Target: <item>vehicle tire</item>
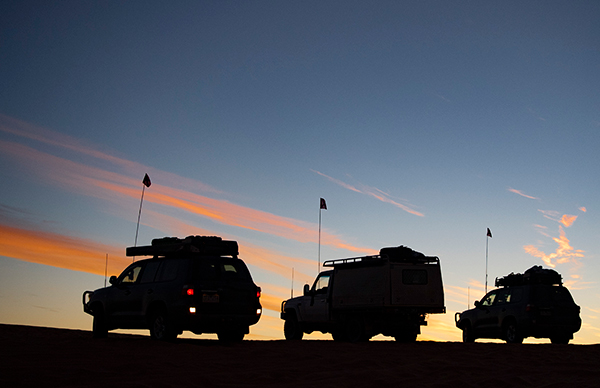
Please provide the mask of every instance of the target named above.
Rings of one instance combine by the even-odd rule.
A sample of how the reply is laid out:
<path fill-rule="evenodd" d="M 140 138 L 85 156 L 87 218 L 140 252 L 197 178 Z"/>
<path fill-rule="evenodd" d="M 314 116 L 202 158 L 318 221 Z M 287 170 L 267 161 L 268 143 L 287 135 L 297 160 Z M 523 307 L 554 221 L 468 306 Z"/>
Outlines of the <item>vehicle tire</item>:
<path fill-rule="evenodd" d="M 223 330 L 218 332 L 217 334 L 219 341 L 226 343 L 233 343 L 242 342 L 245 335 L 245 333 L 241 330 L 229 329 L 227 330 Z"/>
<path fill-rule="evenodd" d="M 92 326 L 93 338 L 106 338 L 108 333 L 107 323 L 106 322 L 106 317 L 103 308 L 99 306 L 94 306 L 93 310 L 93 324 Z"/>
<path fill-rule="evenodd" d="M 342 342 L 347 341 L 344 331 L 341 329 L 334 329 L 331 334 L 334 341 L 338 342 Z"/>
<path fill-rule="evenodd" d="M 471 343 L 475 342 L 476 336 L 475 338 L 474 332 L 470 324 L 466 323 L 462 329 L 462 339 L 463 343 Z"/>
<path fill-rule="evenodd" d="M 284 335 L 287 340 L 302 340 L 304 334 L 301 328 L 300 324 L 295 316 L 291 316 L 285 320 L 284 327 Z"/>
<path fill-rule="evenodd" d="M 351 317 L 346 321 L 344 333 L 347 340 L 350 342 L 355 343 L 369 340 L 365 332 L 365 327 L 363 322 L 361 318 L 355 317 Z"/>
<path fill-rule="evenodd" d="M 523 338 L 520 333 L 516 321 L 510 320 L 505 324 L 503 328 L 503 332 L 504 338 L 507 343 L 522 344 Z"/>
<path fill-rule="evenodd" d="M 557 334 L 559 335 L 554 335 L 550 337 L 551 343 L 554 344 L 568 344 L 570 340 L 570 335 L 566 334 Z"/>
<path fill-rule="evenodd" d="M 414 331 L 408 331 L 410 330 L 406 331 L 399 332 L 394 335 L 394 339 L 398 342 L 403 343 L 410 343 L 415 342 L 418 334 Z"/>
<path fill-rule="evenodd" d="M 172 341 L 176 339 L 177 333 L 174 329 L 167 314 L 165 310 L 157 310 L 152 316 L 150 323 L 150 334 L 151 338 L 155 340 L 166 341 Z"/>

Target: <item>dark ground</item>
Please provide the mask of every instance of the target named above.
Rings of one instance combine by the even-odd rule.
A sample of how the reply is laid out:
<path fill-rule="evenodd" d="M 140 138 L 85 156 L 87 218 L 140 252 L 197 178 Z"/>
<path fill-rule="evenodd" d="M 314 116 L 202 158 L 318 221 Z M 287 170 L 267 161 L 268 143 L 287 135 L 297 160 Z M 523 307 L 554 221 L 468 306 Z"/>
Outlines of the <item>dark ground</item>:
<path fill-rule="evenodd" d="M 482 343 L 466 344 L 454 342 L 421 342 L 402 344 L 391 341 L 374 341 L 358 344 L 338 343 L 331 341 L 246 341 L 237 344 L 223 345 L 216 340 L 196 339 L 179 339 L 174 343 L 153 342 L 148 336 L 112 334 L 106 339 L 93 339 L 90 331 L 84 331 L 0 324 L 0 387 L 184 387 L 189 386 L 218 387 L 381 387 L 392 386 L 415 387 L 568 387 L 600 387 L 600 345 L 565 345 L 535 344 L 515 345 Z"/>

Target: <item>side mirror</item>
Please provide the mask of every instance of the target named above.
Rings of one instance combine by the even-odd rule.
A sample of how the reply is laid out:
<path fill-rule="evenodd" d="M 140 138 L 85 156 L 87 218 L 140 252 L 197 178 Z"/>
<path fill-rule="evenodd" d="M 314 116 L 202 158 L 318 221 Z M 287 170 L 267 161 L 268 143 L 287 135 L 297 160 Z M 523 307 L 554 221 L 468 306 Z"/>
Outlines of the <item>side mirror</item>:
<path fill-rule="evenodd" d="M 113 275 L 109 278 L 109 282 L 112 286 L 113 285 L 117 284 L 117 277 L 114 275 Z"/>
<path fill-rule="evenodd" d="M 476 308 L 480 308 L 481 306 L 481 302 L 479 301 L 475 301 L 474 304 Z"/>
<path fill-rule="evenodd" d="M 303 290 L 303 295 L 306 296 L 310 294 L 310 288 L 308 284 L 305 284 Z"/>

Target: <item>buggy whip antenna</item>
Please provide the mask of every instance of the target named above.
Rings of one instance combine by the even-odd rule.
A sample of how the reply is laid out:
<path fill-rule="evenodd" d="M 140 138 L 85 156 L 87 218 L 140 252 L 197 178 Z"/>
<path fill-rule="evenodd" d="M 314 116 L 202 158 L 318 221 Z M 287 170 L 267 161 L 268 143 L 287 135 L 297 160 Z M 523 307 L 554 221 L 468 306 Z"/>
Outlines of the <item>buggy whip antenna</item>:
<path fill-rule="evenodd" d="M 104 287 L 106 287 L 107 275 L 107 269 L 108 257 L 108 253 L 106 253 L 105 266 L 105 272 L 104 283 Z"/>
<path fill-rule="evenodd" d="M 143 182 L 143 187 L 141 197 L 140 205 L 139 209 L 138 216 L 136 231 L 134 246 L 137 246 L 137 240 L 138 236 L 140 219 L 141 215 L 143 200 L 145 189 L 146 187 L 150 187 L 151 183 L 151 181 L 147 173 L 146 173 L 143 179 L 142 184 Z M 132 260 L 133 261 L 135 261 L 135 255 Z"/>
<path fill-rule="evenodd" d="M 486 243 L 486 265 L 485 284 L 485 292 L 487 295 L 488 276 L 488 246 L 489 238 L 492 238 L 492 234 L 489 228 L 487 228 Z"/>
<path fill-rule="evenodd" d="M 321 210 L 327 210 L 327 207 L 326 202 L 324 198 L 320 198 L 319 220 L 319 224 L 318 243 L 318 268 L 317 275 L 320 271 L 320 266 L 321 268 L 320 261 L 320 257 L 321 237 Z"/>

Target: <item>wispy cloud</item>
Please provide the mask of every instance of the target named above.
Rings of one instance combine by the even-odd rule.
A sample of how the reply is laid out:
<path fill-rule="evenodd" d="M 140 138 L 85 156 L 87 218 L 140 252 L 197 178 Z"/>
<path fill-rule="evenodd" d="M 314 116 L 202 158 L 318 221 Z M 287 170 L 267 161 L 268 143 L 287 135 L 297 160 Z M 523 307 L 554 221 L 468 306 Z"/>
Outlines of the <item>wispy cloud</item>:
<path fill-rule="evenodd" d="M 527 108 L 530 114 L 534 116 L 539 120 L 544 121 L 546 121 L 546 119 L 541 116 L 533 109 L 529 107 Z"/>
<path fill-rule="evenodd" d="M 533 245 L 528 245 L 524 246 L 524 250 L 529 254 L 542 260 L 547 266 L 554 268 L 558 264 L 570 263 L 579 266 L 580 264 L 578 260 L 584 256 L 584 250 L 575 249 L 571 246 L 563 227 L 559 224 L 559 229 L 560 237 L 554 237 L 551 239 L 559 245 L 554 253 L 547 254 Z"/>
<path fill-rule="evenodd" d="M 562 216 L 560 212 L 551 210 L 544 210 L 538 209 L 538 211 L 542 213 L 544 217 L 551 220 L 559 223 L 567 227 L 572 226 L 575 221 L 578 217 L 577 215 L 562 214 Z"/>
<path fill-rule="evenodd" d="M 537 197 L 531 196 L 523 193 L 522 191 L 515 189 L 509 187 L 508 190 L 509 191 L 519 195 L 526 198 L 535 200 L 539 200 L 539 198 Z"/>
<path fill-rule="evenodd" d="M 321 172 L 311 169 L 311 171 L 321 176 L 342 187 L 355 192 L 370 196 L 383 202 L 391 204 L 411 214 L 424 217 L 424 214 L 413 209 L 410 206 L 400 203 L 400 199 L 395 199 L 389 194 L 377 188 L 361 184 L 360 183 L 356 186 L 347 183 L 335 178 L 329 176 Z"/>
<path fill-rule="evenodd" d="M 586 211 L 587 213 L 587 211 L 586 207 L 580 207 L 579 210 L 585 213 Z"/>
<path fill-rule="evenodd" d="M 154 170 L 152 189 L 146 192 L 145 201 L 169 208 L 204 217 L 223 224 L 252 230 L 296 241 L 314 243 L 318 242 L 318 228 L 310 223 L 234 204 L 225 200 L 212 198 L 181 189 L 159 184 L 162 180 L 155 177 L 165 177 L 177 186 L 176 175 Z M 139 198 L 140 178 L 133 178 L 131 174 L 111 171 L 52 155 L 18 143 L 0 140 L 0 150 L 4 156 L 8 156 L 28 167 L 38 178 L 52 184 L 83 194 L 115 202 L 124 198 L 135 199 Z M 135 174 L 140 175 L 140 171 L 149 171 L 146 167 L 84 147 L 79 147 L 74 139 L 64 139 L 65 143 L 49 140 L 51 133 L 44 130 L 43 136 L 36 134 L 38 130 L 23 133 L 13 127 L 8 132 L 52 144 L 61 145 L 67 143 L 72 144 L 69 149 L 76 150 L 103 160 L 116 160 L 119 166 L 131 167 L 132 163 L 136 165 Z M 321 236 L 321 244 L 358 253 L 369 253 L 371 249 L 352 245 L 336 235 L 324 230 Z M 207 185 L 195 184 L 212 193 L 218 192 Z M 183 187 L 190 183 L 189 179 L 181 178 Z M 6 126 L 0 126 L 6 132 Z"/>
<path fill-rule="evenodd" d="M 131 263 L 131 259 L 127 259 L 124 254 L 124 247 L 117 247 L 99 243 L 94 241 L 57 234 L 38 230 L 17 228 L 1 223 L 0 228 L 0 251 L 2 256 L 9 257 L 25 261 L 100 275 L 104 275 L 107 253 L 109 257 L 108 266 L 110 273 L 118 273 Z"/>

